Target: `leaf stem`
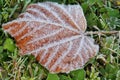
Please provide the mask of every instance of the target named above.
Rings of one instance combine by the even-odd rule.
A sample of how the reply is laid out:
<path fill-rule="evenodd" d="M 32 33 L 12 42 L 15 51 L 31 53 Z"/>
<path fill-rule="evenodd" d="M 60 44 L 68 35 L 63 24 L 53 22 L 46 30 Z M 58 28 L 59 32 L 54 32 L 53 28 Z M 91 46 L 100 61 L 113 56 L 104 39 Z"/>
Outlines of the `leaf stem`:
<path fill-rule="evenodd" d="M 109 34 L 116 34 L 120 32 L 120 31 L 96 31 L 92 32 L 94 31 L 89 31 L 84 34 L 86 35 L 91 35 L 95 34 L 96 35 Z"/>

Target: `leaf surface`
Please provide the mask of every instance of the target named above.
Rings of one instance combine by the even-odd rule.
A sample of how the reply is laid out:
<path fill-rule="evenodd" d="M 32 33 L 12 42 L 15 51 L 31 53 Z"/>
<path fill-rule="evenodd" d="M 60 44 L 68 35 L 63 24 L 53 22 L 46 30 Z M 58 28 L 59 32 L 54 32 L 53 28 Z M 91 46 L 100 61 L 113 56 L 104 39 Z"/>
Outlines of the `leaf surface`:
<path fill-rule="evenodd" d="M 50 2 L 43 2 L 45 3 L 32 4 L 27 7 L 26 12 L 23 13 L 19 15 L 18 19 L 14 20 L 3 25 L 3 29 L 10 34 L 11 34 L 11 36 L 15 38 L 16 42 L 17 45 L 20 51 L 20 54 L 24 55 L 29 54 L 30 54 L 34 55 L 41 65 L 42 65 L 46 68 L 51 72 L 54 73 L 65 72 L 67 73 L 73 70 L 79 69 L 82 68 L 89 59 L 95 56 L 98 51 L 98 45 L 95 45 L 93 39 L 89 37 L 84 35 L 87 26 L 86 24 L 86 20 L 83 13 L 82 8 L 81 9 L 80 5 L 61 5 L 56 3 Z"/>

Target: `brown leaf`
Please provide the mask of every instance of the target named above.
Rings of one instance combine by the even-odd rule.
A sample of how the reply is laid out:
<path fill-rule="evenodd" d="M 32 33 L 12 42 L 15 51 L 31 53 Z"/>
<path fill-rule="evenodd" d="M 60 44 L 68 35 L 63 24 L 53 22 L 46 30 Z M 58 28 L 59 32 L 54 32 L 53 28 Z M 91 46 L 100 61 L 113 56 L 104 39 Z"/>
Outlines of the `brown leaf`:
<path fill-rule="evenodd" d="M 80 5 L 61 5 L 56 3 L 48 2 L 43 2 L 45 3 L 32 4 L 27 7 L 26 12 L 23 13 L 19 15 L 18 19 L 12 21 L 5 24 L 3 24 L 3 29 L 10 34 L 11 34 L 11 36 L 15 38 L 16 42 L 17 45 L 20 51 L 20 54 L 24 55 L 26 54 L 30 54 L 34 55 L 41 65 L 48 69 L 50 72 L 55 73 L 63 72 L 67 73 L 73 70 L 79 69 L 83 67 L 86 62 L 91 58 L 95 56 L 98 51 L 98 45 L 95 45 L 93 39 L 89 37 L 84 35 L 87 25 L 86 24 L 86 20 L 83 13 L 82 8 L 81 9 Z"/>

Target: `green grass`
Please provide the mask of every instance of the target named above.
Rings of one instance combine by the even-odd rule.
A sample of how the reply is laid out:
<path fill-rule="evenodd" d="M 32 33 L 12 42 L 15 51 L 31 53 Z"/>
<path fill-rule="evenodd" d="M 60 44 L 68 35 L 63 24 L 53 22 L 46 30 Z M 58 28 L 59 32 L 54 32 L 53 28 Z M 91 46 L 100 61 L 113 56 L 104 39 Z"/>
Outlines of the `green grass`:
<path fill-rule="evenodd" d="M 43 67 L 36 61 L 34 57 L 30 55 L 26 56 L 20 56 L 18 53 L 18 48 L 16 47 L 14 39 L 8 34 L 4 33 L 4 32 L 1 27 L 2 27 L 2 24 L 17 18 L 18 15 L 23 12 L 28 4 L 46 1 L 47 0 L 0 0 L 0 80 L 120 80 L 120 33 L 112 34 L 94 34 L 96 35 L 91 34 L 91 38 L 92 37 L 95 39 L 96 43 L 100 45 L 100 50 L 97 56 L 89 61 L 85 66 L 84 68 L 79 70 L 73 71 L 68 74 L 61 73 L 57 74 L 51 74 Z M 51 1 L 67 4 L 75 4 L 80 3 L 84 11 L 88 26 L 87 31 L 94 31 L 119 31 L 120 29 L 120 1 L 118 0 L 48 0 Z"/>

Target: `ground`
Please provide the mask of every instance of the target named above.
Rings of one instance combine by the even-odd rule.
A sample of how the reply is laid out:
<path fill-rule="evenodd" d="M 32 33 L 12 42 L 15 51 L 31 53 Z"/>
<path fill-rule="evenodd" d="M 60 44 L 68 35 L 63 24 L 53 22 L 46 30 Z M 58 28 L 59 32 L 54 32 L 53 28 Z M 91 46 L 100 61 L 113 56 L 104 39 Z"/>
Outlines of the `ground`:
<path fill-rule="evenodd" d="M 50 1 L 66 4 L 78 4 L 78 3 L 82 6 L 85 16 L 87 20 L 87 32 L 91 31 L 96 34 L 94 34 L 88 35 L 94 38 L 96 43 L 99 44 L 100 49 L 97 55 L 88 62 L 84 67 L 84 68 L 79 70 L 73 71 L 68 74 L 63 73 L 55 74 L 51 74 L 36 61 L 33 56 L 29 55 L 30 56 L 22 56 L 18 55 L 18 49 L 15 45 L 15 41 L 14 40 L 10 35 L 5 33 L 2 29 L 2 24 L 17 18 L 17 16 L 25 10 L 26 6 L 32 3 L 42 2 L 47 0 L 0 0 L 0 80 L 120 80 L 120 31 L 119 33 L 120 27 L 120 1 L 118 0 L 48 0 Z"/>

